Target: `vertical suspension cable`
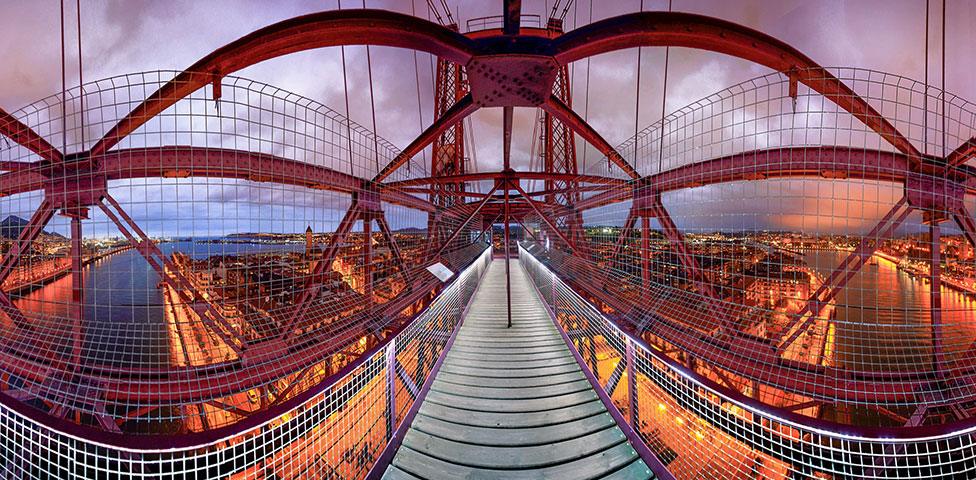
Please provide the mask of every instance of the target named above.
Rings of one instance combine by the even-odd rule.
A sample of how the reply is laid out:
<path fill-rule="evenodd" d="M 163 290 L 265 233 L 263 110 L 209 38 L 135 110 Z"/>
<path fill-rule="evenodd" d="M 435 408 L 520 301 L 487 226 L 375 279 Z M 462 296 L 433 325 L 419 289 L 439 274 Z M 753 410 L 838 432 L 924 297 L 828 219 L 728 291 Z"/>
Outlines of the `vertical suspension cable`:
<path fill-rule="evenodd" d="M 928 142 L 928 101 L 929 79 L 929 38 L 930 6 L 930 0 L 926 0 L 925 7 L 925 23 L 924 62 L 924 86 L 923 99 L 924 103 L 923 110 L 923 154 L 927 154 Z"/>
<path fill-rule="evenodd" d="M 77 18 L 77 33 L 78 55 L 79 94 L 79 108 L 80 132 L 80 139 L 81 149 L 85 150 L 85 119 L 84 96 L 83 66 L 82 55 L 82 35 L 81 12 L 80 0 L 76 0 Z"/>
<path fill-rule="evenodd" d="M 419 126 L 419 132 L 423 132 L 424 130 L 420 81 L 419 74 L 419 62 L 417 49 L 413 51 L 415 71 L 415 76 L 417 99 Z M 411 0 L 411 14 L 416 17 L 415 0 Z M 421 153 L 423 163 L 426 164 L 426 148 Z M 407 166 L 408 175 L 410 172 L 410 166 L 412 162 L 407 162 Z"/>
<path fill-rule="evenodd" d="M 668 46 L 665 51 L 665 55 L 662 92 L 662 105 L 659 147 L 659 165 L 658 172 L 663 171 L 663 150 L 665 129 L 666 107 L 668 81 L 669 65 L 669 59 L 670 47 Z M 668 12 L 672 12 L 672 0 L 668 0 Z M 635 139 L 635 150 L 636 148 L 636 137 Z M 636 166 L 636 157 L 635 159 L 635 168 Z"/>
<path fill-rule="evenodd" d="M 61 94 L 62 136 L 62 155 L 67 153 L 66 145 L 67 137 L 67 131 L 66 92 L 66 74 L 65 51 L 65 21 L 64 0 L 61 0 L 60 20 L 61 36 L 61 68 L 62 90 Z"/>
<path fill-rule="evenodd" d="M 636 89 L 635 114 L 634 135 L 634 168 L 637 168 L 638 164 L 638 149 L 637 136 L 639 129 L 639 119 L 640 97 L 642 47 L 639 46 L 637 54 Z M 607 156 L 608 166 L 608 173 L 610 170 L 611 164 L 610 155 Z M 640 5 L 640 12 L 643 12 L 644 6 L 644 0 L 641 0 Z"/>
<path fill-rule="evenodd" d="M 947 120 L 946 87 L 946 12 L 947 0 L 942 0 L 942 32 L 941 47 L 942 53 L 941 64 L 941 82 L 942 112 L 942 149 L 941 156 L 947 156 Z"/>
<path fill-rule="evenodd" d="M 352 144 L 351 127 L 350 115 L 349 94 L 347 75 L 347 69 L 345 51 L 345 47 L 340 45 L 342 67 L 344 92 L 345 110 L 345 119 L 347 134 L 348 157 L 350 169 L 349 171 L 350 175 L 355 175 L 352 152 L 353 148 Z M 341 0 L 337 0 L 338 10 L 342 10 Z"/>
<path fill-rule="evenodd" d="M 586 63 L 586 85 L 584 95 L 584 121 L 588 121 L 589 90 L 590 86 L 590 74 L 591 56 L 587 56 Z M 587 170 L 586 163 L 588 147 L 584 142 L 582 162 L 582 169 L 585 174 Z M 588 23 L 592 23 L 593 19 L 593 0 L 590 0 L 589 7 L 589 16 Z"/>
<path fill-rule="evenodd" d="M 378 133 L 377 129 L 374 96 L 374 88 L 371 64 L 371 59 L 370 46 L 366 45 L 368 80 L 369 84 L 370 100 L 374 149 L 374 161 L 377 174 L 380 170 L 378 144 Z M 366 0 L 362 0 L 363 9 L 366 9 Z"/>

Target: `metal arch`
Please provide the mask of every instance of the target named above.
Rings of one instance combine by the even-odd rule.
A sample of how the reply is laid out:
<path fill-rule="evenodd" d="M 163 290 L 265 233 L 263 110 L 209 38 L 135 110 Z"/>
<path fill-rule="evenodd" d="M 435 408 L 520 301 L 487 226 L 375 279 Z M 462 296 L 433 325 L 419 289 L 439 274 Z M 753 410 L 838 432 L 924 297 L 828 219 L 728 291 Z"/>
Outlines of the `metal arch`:
<path fill-rule="evenodd" d="M 833 146 L 818 146 L 813 147 L 789 147 L 749 151 L 681 166 L 659 173 L 643 177 L 640 181 L 662 193 L 669 191 L 728 182 L 779 178 L 812 177 L 869 180 L 903 183 L 923 175 L 910 171 L 911 157 L 897 152 Z M 580 201 L 576 208 L 587 210 L 631 199 L 632 192 L 623 188 L 594 195 Z M 976 176 L 967 169 L 956 168 L 950 177 L 956 177 L 966 193 L 976 194 Z"/>
<path fill-rule="evenodd" d="M 455 125 L 480 108 L 473 100 L 472 94 L 468 93 L 447 110 L 441 117 L 437 119 L 403 150 L 386 166 L 374 177 L 373 181 L 378 183 L 383 181 L 394 172 L 436 139 L 441 134 L 447 129 Z"/>
<path fill-rule="evenodd" d="M 4 110 L 0 107 L 0 133 L 40 156 L 43 159 L 51 163 L 59 163 L 63 161 L 63 154 L 40 135 Z"/>
<path fill-rule="evenodd" d="M 95 174 L 104 174 L 107 180 L 118 180 L 136 178 L 163 177 L 177 178 L 190 177 L 231 178 L 263 182 L 271 182 L 348 193 L 363 190 L 366 180 L 325 167 L 266 154 L 229 149 L 183 146 L 137 148 L 113 151 L 96 158 L 99 168 Z M 34 169 L 0 174 L 0 197 L 44 188 L 46 179 L 40 166 Z M 424 199 L 400 192 L 392 188 L 380 188 L 382 201 L 428 212 L 434 208 Z"/>
<path fill-rule="evenodd" d="M 825 69 L 793 47 L 767 34 L 727 21 L 702 15 L 674 12 L 641 12 L 613 17 L 578 28 L 555 39 L 550 44 L 550 52 L 560 64 L 567 64 L 580 59 L 617 50 L 645 46 L 675 46 L 701 49 L 722 53 L 752 61 L 787 74 L 823 95 L 854 116 L 907 156 L 912 167 L 920 167 L 922 155 L 915 146 L 863 98 Z"/>
<path fill-rule="evenodd" d="M 109 130 L 90 150 L 93 157 L 108 151 L 123 138 L 153 117 L 189 94 L 233 72 L 269 59 L 306 50 L 341 45 L 374 45 L 407 48 L 430 53 L 464 65 L 474 55 L 476 48 L 475 42 L 445 27 L 413 16 L 388 11 L 363 9 L 321 12 L 297 17 L 274 24 L 251 33 L 209 54 L 178 75 L 150 96 Z"/>

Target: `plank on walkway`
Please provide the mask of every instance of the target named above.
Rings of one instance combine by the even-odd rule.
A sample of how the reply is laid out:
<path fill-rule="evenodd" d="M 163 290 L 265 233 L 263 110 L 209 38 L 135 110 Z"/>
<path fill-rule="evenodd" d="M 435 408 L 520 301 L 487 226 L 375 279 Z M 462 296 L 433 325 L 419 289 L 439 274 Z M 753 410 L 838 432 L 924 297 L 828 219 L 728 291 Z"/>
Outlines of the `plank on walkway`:
<path fill-rule="evenodd" d="M 511 260 L 513 328 L 506 328 L 505 264 L 500 261 L 493 262 L 473 300 L 456 339 L 383 479 L 526 478 L 590 479 L 601 478 L 628 479 L 653 479 L 652 471 L 641 460 L 594 391 L 559 334 L 518 261 Z"/>

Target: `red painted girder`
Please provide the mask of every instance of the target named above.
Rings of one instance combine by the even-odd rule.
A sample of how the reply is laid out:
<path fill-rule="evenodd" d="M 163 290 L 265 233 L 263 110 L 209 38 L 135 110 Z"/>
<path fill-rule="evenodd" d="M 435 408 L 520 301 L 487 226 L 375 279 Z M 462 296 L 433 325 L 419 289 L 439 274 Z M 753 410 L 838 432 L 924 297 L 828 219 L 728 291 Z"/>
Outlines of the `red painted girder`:
<path fill-rule="evenodd" d="M 34 169 L 38 167 L 38 163 L 32 162 L 8 161 L 0 161 L 0 171 L 8 171 L 13 172 Z"/>
<path fill-rule="evenodd" d="M 479 108 L 474 102 L 470 92 L 459 100 L 403 150 L 374 177 L 373 181 L 377 183 L 382 182 L 432 142 L 447 129 L 454 126 Z"/>
<path fill-rule="evenodd" d="M 549 180 L 569 182 L 574 181 L 580 183 L 589 183 L 597 185 L 618 186 L 626 186 L 628 182 L 622 179 L 593 175 L 580 175 L 564 173 L 533 172 L 527 171 L 515 171 L 510 174 L 503 172 L 484 172 L 435 177 L 426 177 L 385 183 L 384 186 L 390 188 L 397 188 L 413 186 L 424 186 L 433 184 L 469 182 L 485 180 L 495 180 L 512 177 L 517 180 Z"/>
<path fill-rule="evenodd" d="M 0 107 L 0 134 L 9 138 L 18 144 L 33 152 L 49 163 L 59 163 L 63 161 L 63 156 L 61 152 L 50 144 L 48 141 L 4 110 Z M 8 169 L 1 166 L 0 169 Z"/>
<path fill-rule="evenodd" d="M 627 242 L 634 227 L 638 216 L 634 207 L 633 206 L 629 209 L 628 214 L 609 257 L 610 266 L 618 263 L 618 258 L 622 251 L 624 246 Z M 650 253 L 645 251 L 641 252 L 641 256 L 646 256 Z"/>
<path fill-rule="evenodd" d="M 713 286 L 705 276 L 697 261 L 688 249 L 684 236 L 673 221 L 669 213 L 661 202 L 660 195 L 655 195 L 650 207 L 652 213 L 658 220 L 666 237 L 676 252 L 684 268 L 688 272 L 688 276 L 698 289 L 712 305 L 723 327 L 734 330 L 734 325 L 730 322 L 729 315 L 725 306 Z"/>
<path fill-rule="evenodd" d="M 915 146 L 863 98 L 825 69 L 793 47 L 769 35 L 728 21 L 700 15 L 674 12 L 642 12 L 619 16 L 592 23 L 573 30 L 552 41 L 551 52 L 559 63 L 564 65 L 580 59 L 618 50 L 646 46 L 672 46 L 702 49 L 742 58 L 791 75 L 853 115 L 908 157 L 913 167 L 919 167 L 922 155 Z"/>
<path fill-rule="evenodd" d="M 114 151 L 92 159 L 100 165 L 98 172 L 104 173 L 108 181 L 134 178 L 181 177 L 230 178 L 262 182 L 270 182 L 347 193 L 362 191 L 365 183 L 363 179 L 325 167 L 266 154 L 228 149 L 188 146 L 166 146 L 129 149 Z M 44 188 L 46 178 L 37 170 L 0 174 L 0 197 Z M 381 201 L 429 212 L 433 210 L 433 206 L 424 199 L 389 189 L 380 187 Z"/>
<path fill-rule="evenodd" d="M 38 237 L 55 213 L 55 207 L 48 199 L 44 199 L 21 231 L 17 239 L 11 246 L 9 250 L 0 261 L 0 285 L 4 282 L 19 262 L 21 255 L 29 249 L 34 240 Z"/>
<path fill-rule="evenodd" d="M 242 347 L 245 343 L 244 339 L 237 335 L 232 326 L 215 307 L 167 258 L 158 247 L 133 220 L 113 197 L 105 191 L 104 198 L 111 206 L 111 210 L 103 201 L 97 204 L 107 216 L 157 273 L 160 278 L 167 279 L 173 286 L 176 293 L 185 301 L 192 304 L 201 303 L 206 312 L 197 312 L 200 319 L 232 349 L 238 354 L 242 354 Z"/>
<path fill-rule="evenodd" d="M 951 213 L 953 218 L 967 239 L 974 248 L 976 248 L 976 221 L 965 206 L 964 204 L 961 204 L 958 212 Z"/>
<path fill-rule="evenodd" d="M 503 33 L 506 35 L 510 35 L 514 36 L 520 34 L 521 0 L 503 0 Z"/>
<path fill-rule="evenodd" d="M 588 123 L 567 105 L 554 95 L 551 95 L 541 108 L 564 124 L 596 148 L 633 180 L 640 177 L 637 171 Z"/>
<path fill-rule="evenodd" d="M 813 322 L 823 307 L 831 301 L 860 269 L 881 245 L 885 239 L 890 238 L 894 232 L 913 210 L 907 203 L 907 197 L 902 197 L 873 228 L 868 234 L 863 237 L 856 248 L 834 269 L 830 275 L 811 296 L 807 303 L 794 316 L 790 324 L 784 331 L 784 335 L 777 343 L 777 354 L 782 354 Z"/>
<path fill-rule="evenodd" d="M 460 198 L 467 198 L 482 199 L 489 195 L 468 190 L 463 191 L 443 190 L 433 190 L 428 188 L 408 187 L 395 187 L 399 192 L 410 194 L 431 194 L 435 193 L 439 195 Z M 603 192 L 613 187 L 600 185 L 594 185 L 592 186 L 583 186 L 553 189 L 527 192 L 530 197 L 549 196 L 563 193 L 576 192 Z M 504 197 L 495 194 L 492 198 L 499 200 Z"/>
<path fill-rule="evenodd" d="M 222 77 L 249 66 L 277 57 L 306 50 L 345 45 L 373 45 L 406 48 L 429 53 L 463 65 L 472 57 L 476 48 L 475 42 L 445 27 L 413 16 L 383 10 L 339 10 L 322 12 L 292 18 L 255 31 L 213 52 L 192 65 L 154 93 L 125 117 L 91 148 L 92 156 L 105 153 L 131 132 L 182 98 Z"/>
<path fill-rule="evenodd" d="M 502 133 L 503 155 L 503 168 L 506 172 L 511 169 L 511 152 L 514 107 L 510 106 L 505 106 L 503 109 L 503 129 Z"/>
<path fill-rule="evenodd" d="M 492 188 L 488 195 L 477 204 L 475 208 L 440 246 L 433 256 L 433 259 L 439 258 L 443 252 L 457 237 L 467 225 L 482 209 L 489 200 L 491 200 L 491 194 L 498 190 L 499 186 L 497 183 Z"/>
<path fill-rule="evenodd" d="M 951 166 L 956 166 L 961 165 L 971 159 L 976 158 L 976 137 L 974 137 L 965 142 L 958 147 L 946 157 L 946 163 Z"/>
<path fill-rule="evenodd" d="M 569 247 L 571 252 L 577 251 L 578 250 L 574 243 L 560 230 L 557 227 L 549 216 L 543 214 L 536 202 L 531 199 L 520 186 L 518 181 L 510 181 L 509 184 L 522 196 L 524 201 L 528 204 L 537 216 Z"/>
<path fill-rule="evenodd" d="M 791 147 L 751 151 L 680 166 L 645 178 L 641 181 L 656 191 L 664 192 L 707 185 L 750 180 L 809 177 L 860 179 L 904 183 L 910 174 L 909 158 L 901 153 L 836 146 L 817 146 L 813 147 Z M 591 196 L 580 201 L 576 208 L 586 210 L 631 199 L 630 190 L 619 189 Z M 958 175 L 965 178 L 959 181 L 970 195 L 976 193 L 976 178 L 961 170 Z"/>
<path fill-rule="evenodd" d="M 385 214 L 381 212 L 375 216 L 375 220 L 380 230 L 382 236 L 390 247 L 392 254 L 398 266 L 408 286 L 411 282 L 412 276 L 405 261 L 398 243 L 385 217 Z"/>
<path fill-rule="evenodd" d="M 602 290 L 600 277 L 592 273 L 575 272 L 575 280 L 567 280 L 575 289 L 593 297 L 615 309 L 621 316 L 633 318 L 651 317 L 655 319 L 647 324 L 646 332 L 663 339 L 679 350 L 686 352 L 702 362 L 726 370 L 732 374 L 786 391 L 832 402 L 862 402 L 888 404 L 894 403 L 917 402 L 919 394 L 915 392 L 920 386 L 918 374 L 913 372 L 854 373 L 832 367 L 825 367 L 787 360 L 774 356 L 772 346 L 744 338 L 726 339 L 715 337 L 678 323 L 619 296 Z M 665 288 L 658 292 L 647 292 L 645 298 L 668 297 L 670 288 Z M 960 402 L 976 398 L 972 395 L 951 400 Z M 620 322 L 624 327 L 628 322 Z"/>

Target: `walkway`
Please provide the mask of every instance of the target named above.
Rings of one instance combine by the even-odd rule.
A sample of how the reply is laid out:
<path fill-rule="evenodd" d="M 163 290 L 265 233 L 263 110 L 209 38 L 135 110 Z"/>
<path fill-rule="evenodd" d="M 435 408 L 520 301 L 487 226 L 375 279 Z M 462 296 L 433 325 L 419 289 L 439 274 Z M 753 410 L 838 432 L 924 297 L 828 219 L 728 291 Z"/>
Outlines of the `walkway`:
<path fill-rule="evenodd" d="M 649 479 L 652 475 L 605 408 L 559 334 L 518 261 L 511 259 L 513 328 L 506 328 L 505 260 L 497 260 L 491 263 L 456 339 L 388 470 L 383 479 L 477 479 L 500 478 L 512 479 L 543 478 L 574 479 L 610 478 L 619 479 Z"/>

